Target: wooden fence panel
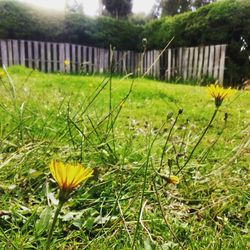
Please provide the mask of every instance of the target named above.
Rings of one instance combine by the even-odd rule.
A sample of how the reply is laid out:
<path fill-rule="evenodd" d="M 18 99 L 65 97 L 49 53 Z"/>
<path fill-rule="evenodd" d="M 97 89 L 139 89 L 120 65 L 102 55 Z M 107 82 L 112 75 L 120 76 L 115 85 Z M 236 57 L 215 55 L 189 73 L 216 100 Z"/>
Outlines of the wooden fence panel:
<path fill-rule="evenodd" d="M 210 45 L 212 46 L 170 49 L 168 49 L 163 53 L 157 50 L 147 51 L 146 53 L 129 51 L 113 51 L 114 69 L 116 73 L 133 73 L 137 75 L 141 75 L 145 74 L 160 79 L 164 77 L 167 81 L 177 76 L 181 77 L 185 80 L 189 79 L 193 79 L 211 76 L 223 83 L 226 52 L 226 45 Z M 4 40 L 0 40 L 0 63 L 8 66 L 14 64 L 19 64 L 38 69 L 42 71 L 53 72 L 61 71 L 62 72 L 74 72 L 103 73 L 109 71 L 110 59 L 110 53 L 108 49 L 97 48 L 65 43 L 55 43 L 32 41 Z M 69 60 L 70 65 L 65 66 L 64 61 Z"/>

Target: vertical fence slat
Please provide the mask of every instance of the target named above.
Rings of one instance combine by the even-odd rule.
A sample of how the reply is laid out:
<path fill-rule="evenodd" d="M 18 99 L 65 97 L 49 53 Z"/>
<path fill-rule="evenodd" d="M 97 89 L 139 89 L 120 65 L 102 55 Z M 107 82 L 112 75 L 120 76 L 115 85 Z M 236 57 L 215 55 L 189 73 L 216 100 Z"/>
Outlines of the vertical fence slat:
<path fill-rule="evenodd" d="M 41 55 L 41 71 L 45 72 L 45 44 L 46 43 L 42 42 L 40 44 L 41 51 L 40 49 Z"/>
<path fill-rule="evenodd" d="M 47 56 L 47 72 L 49 72 L 50 74 L 51 70 L 51 44 L 49 43 L 46 44 Z"/>
<path fill-rule="evenodd" d="M 224 72 L 225 63 L 226 49 L 226 45 L 221 45 L 220 63 L 219 68 L 219 77 L 218 77 L 220 85 L 221 84 L 223 84 Z"/>
<path fill-rule="evenodd" d="M 58 71 L 58 45 L 55 43 L 53 43 L 53 71 L 56 72 Z"/>
<path fill-rule="evenodd" d="M 189 49 L 189 53 L 188 68 L 188 78 L 191 79 L 192 77 L 193 64 L 193 60 L 194 48 L 192 47 L 190 48 Z"/>
<path fill-rule="evenodd" d="M 72 58 L 70 58 L 70 51 L 71 47 L 70 44 L 66 43 L 65 45 L 64 43 L 62 47 L 60 43 L 60 49 L 61 47 L 60 53 L 61 57 L 60 62 L 60 64 L 62 59 L 63 62 L 63 64 L 64 64 L 64 61 L 67 60 L 71 63 L 70 64 L 66 66 L 67 65 L 64 65 L 63 66 L 65 72 L 66 71 L 68 74 L 70 71 L 70 70 L 72 63 Z M 65 58 L 63 59 L 61 58 Z"/>
<path fill-rule="evenodd" d="M 26 41 L 22 40 L 20 42 L 20 64 L 23 66 L 25 66 L 25 42 Z"/>
<path fill-rule="evenodd" d="M 192 78 L 196 78 L 197 77 L 198 65 L 198 57 L 199 49 L 200 48 L 196 47 L 194 49 L 194 60 L 193 67 Z"/>
<path fill-rule="evenodd" d="M 39 69 L 39 49 L 38 45 L 39 45 L 37 41 L 35 41 L 34 44 L 34 57 L 35 69 Z"/>
<path fill-rule="evenodd" d="M 71 46 L 72 56 L 71 60 L 72 62 L 72 72 L 74 72 L 75 74 L 76 70 L 76 46 L 74 45 Z"/>
<path fill-rule="evenodd" d="M 185 80 L 187 79 L 188 69 L 188 59 L 189 49 L 187 48 L 183 48 L 183 79 Z"/>
<path fill-rule="evenodd" d="M 31 68 L 33 67 L 33 61 L 32 46 L 32 42 L 30 41 L 27 42 L 28 52 L 28 67 Z"/>
<path fill-rule="evenodd" d="M 131 63 L 130 61 L 131 67 L 131 73 L 133 73 L 134 75 L 135 71 L 135 52 L 133 51 L 131 51 L 131 58 L 130 56 L 131 60 Z"/>
<path fill-rule="evenodd" d="M 155 64 L 155 68 L 154 77 L 159 78 L 160 78 L 160 60 L 159 56 L 160 52 L 156 50 L 154 52 L 154 60 L 156 61 Z M 157 57 L 158 59 L 156 62 Z"/>
<path fill-rule="evenodd" d="M 204 47 L 200 47 L 199 50 L 199 55 L 198 70 L 197 77 L 200 78 L 201 78 L 203 65 L 203 60 L 204 56 L 203 58 Z"/>
<path fill-rule="evenodd" d="M 171 78 L 171 49 L 168 49 L 168 61 L 167 76 L 167 80 L 170 80 Z"/>
<path fill-rule="evenodd" d="M 127 52 L 125 51 L 123 51 L 122 54 L 122 73 L 126 74 L 127 73 L 126 62 L 126 56 Z"/>
<path fill-rule="evenodd" d="M 82 57 L 81 48 L 81 47 L 79 44 L 77 47 L 77 71 L 80 72 L 81 72 Z"/>
<path fill-rule="evenodd" d="M 140 57 L 139 62 L 140 68 L 139 75 L 142 75 L 144 72 L 144 67 L 143 69 L 144 61 L 144 54 L 142 53 L 140 53 Z"/>
<path fill-rule="evenodd" d="M 10 67 L 13 63 L 13 59 L 12 46 L 12 41 L 10 40 L 7 41 L 8 56 L 8 64 Z"/>
<path fill-rule="evenodd" d="M 59 44 L 59 68 L 60 72 L 65 72 L 65 67 L 64 63 L 65 59 L 65 48 L 64 44 Z M 70 60 L 67 58 L 66 56 L 66 60 Z M 69 65 L 65 66 L 69 68 Z"/>
<path fill-rule="evenodd" d="M 179 76 L 182 75 L 182 69 L 183 55 L 183 48 L 179 48 L 178 51 L 178 74 Z"/>
<path fill-rule="evenodd" d="M 214 79 L 218 79 L 219 73 L 220 56 L 220 51 L 221 45 L 216 45 L 215 48 L 214 64 L 214 66 L 213 75 Z"/>
<path fill-rule="evenodd" d="M 1 46 L 1 50 L 2 64 L 3 65 L 7 66 L 8 64 L 7 50 L 7 46 L 6 41 L 2 40 L 0 42 Z"/>
<path fill-rule="evenodd" d="M 209 55 L 209 46 L 205 46 L 204 57 L 203 71 L 203 75 L 206 76 L 208 73 L 208 69 Z"/>
<path fill-rule="evenodd" d="M 103 73 L 104 71 L 104 49 L 100 49 L 99 54 L 100 52 L 100 73 Z"/>
<path fill-rule="evenodd" d="M 175 49 L 172 49 L 172 61 L 171 76 L 172 78 L 175 77 L 175 66 L 176 62 L 175 57 L 175 51 L 176 53 Z"/>
<path fill-rule="evenodd" d="M 213 76 L 214 61 L 214 46 L 210 46 L 209 60 L 208 69 L 208 76 Z"/>
<path fill-rule="evenodd" d="M 18 41 L 16 40 L 14 40 L 12 41 L 13 45 L 12 43 L 13 47 L 13 64 L 18 65 L 19 65 L 19 56 Z"/>
<path fill-rule="evenodd" d="M 87 52 L 88 53 L 86 45 L 85 47 L 84 45 L 82 49 L 83 51 L 82 61 L 83 67 L 83 71 L 85 72 L 89 72 L 89 64 L 88 66 L 89 62 L 88 56 Z"/>

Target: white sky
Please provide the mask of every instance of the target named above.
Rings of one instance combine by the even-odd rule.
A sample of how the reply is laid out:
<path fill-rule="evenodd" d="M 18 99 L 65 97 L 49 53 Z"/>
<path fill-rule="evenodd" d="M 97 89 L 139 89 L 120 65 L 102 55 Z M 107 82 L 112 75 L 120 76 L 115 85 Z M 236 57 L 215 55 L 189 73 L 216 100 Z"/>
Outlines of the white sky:
<path fill-rule="evenodd" d="M 31 3 L 42 7 L 51 9 L 60 10 L 64 10 L 65 0 L 18 0 L 21 1 Z M 155 2 L 155 0 L 133 0 L 133 7 L 132 11 L 135 13 L 143 12 L 148 13 L 151 11 L 152 7 Z M 84 13 L 91 16 L 96 15 L 98 10 L 99 4 L 99 0 L 81 0 L 83 3 L 84 9 Z"/>

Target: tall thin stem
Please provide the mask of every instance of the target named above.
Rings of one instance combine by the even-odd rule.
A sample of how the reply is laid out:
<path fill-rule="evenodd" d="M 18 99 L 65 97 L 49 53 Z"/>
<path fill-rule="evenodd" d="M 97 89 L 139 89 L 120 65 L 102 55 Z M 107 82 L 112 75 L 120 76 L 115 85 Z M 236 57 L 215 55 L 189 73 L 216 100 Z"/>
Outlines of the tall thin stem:
<path fill-rule="evenodd" d="M 191 159 L 195 150 L 196 150 L 197 146 L 198 146 L 205 135 L 207 131 L 211 125 L 218 111 L 218 107 L 216 107 L 212 116 L 208 124 L 205 129 L 201 135 L 199 139 L 193 148 L 188 158 L 184 164 L 178 171 L 176 174 L 176 175 L 182 171 L 189 162 Z"/>
<path fill-rule="evenodd" d="M 174 122 L 171 127 L 166 140 L 164 145 L 161 157 L 160 165 L 160 169 L 157 171 L 159 172 L 161 168 L 163 165 L 164 155 L 165 157 L 168 142 L 169 142 L 170 137 L 174 127 L 178 120 L 179 116 L 182 112 L 181 109 L 180 109 L 176 117 Z"/>
<path fill-rule="evenodd" d="M 56 222 L 59 214 L 64 203 L 63 201 L 59 201 L 59 203 L 54 215 L 54 217 L 49 231 L 47 240 L 46 249 L 47 250 L 49 250 L 50 246 L 50 244 L 52 236 Z"/>

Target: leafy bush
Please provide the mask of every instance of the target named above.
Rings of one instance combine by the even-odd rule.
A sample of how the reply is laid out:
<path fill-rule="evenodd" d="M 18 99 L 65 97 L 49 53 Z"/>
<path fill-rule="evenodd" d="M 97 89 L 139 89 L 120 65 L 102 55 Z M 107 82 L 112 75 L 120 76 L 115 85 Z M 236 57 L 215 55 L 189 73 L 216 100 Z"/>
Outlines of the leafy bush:
<path fill-rule="evenodd" d="M 170 40 L 174 36 L 175 38 L 172 44 L 173 47 L 187 46 L 194 46 L 218 44 L 228 44 L 227 54 L 228 58 L 226 63 L 227 68 L 225 75 L 226 81 L 230 83 L 240 82 L 243 77 L 250 77 L 250 62 L 248 57 L 250 54 L 250 50 L 249 46 L 241 51 L 242 45 L 242 37 L 250 45 L 250 2 L 246 0 L 224 0 L 203 7 L 194 12 L 189 12 L 171 17 L 166 17 L 159 20 L 154 20 L 145 25 L 144 35 L 148 40 L 148 44 L 149 48 L 163 48 Z"/>

